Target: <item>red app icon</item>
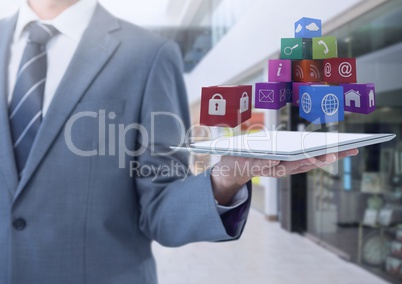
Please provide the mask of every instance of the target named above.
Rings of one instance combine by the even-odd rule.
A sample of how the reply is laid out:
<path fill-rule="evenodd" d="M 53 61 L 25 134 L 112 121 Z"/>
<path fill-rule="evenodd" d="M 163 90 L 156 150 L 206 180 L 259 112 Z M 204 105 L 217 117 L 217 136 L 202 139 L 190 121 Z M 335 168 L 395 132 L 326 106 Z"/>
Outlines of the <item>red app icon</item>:
<path fill-rule="evenodd" d="M 323 61 L 324 75 L 323 81 L 333 84 L 348 83 L 356 83 L 357 81 L 356 62 L 356 58 L 330 58 L 332 59 L 327 59 Z"/>
<path fill-rule="evenodd" d="M 200 124 L 208 126 L 236 127 L 237 126 L 251 118 L 252 98 L 252 86 L 246 85 L 242 86 L 215 86 L 202 88 Z"/>

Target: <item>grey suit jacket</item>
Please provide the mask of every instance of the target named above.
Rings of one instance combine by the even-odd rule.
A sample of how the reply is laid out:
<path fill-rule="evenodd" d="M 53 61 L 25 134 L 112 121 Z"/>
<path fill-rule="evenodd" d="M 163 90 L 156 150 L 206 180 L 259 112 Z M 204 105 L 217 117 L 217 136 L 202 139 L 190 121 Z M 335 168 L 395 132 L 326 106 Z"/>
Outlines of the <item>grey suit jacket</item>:
<path fill-rule="evenodd" d="M 155 240 L 165 246 L 178 246 L 197 241 L 222 241 L 239 238 L 244 225 L 250 203 L 221 217 L 217 211 L 208 174 L 183 179 L 179 165 L 187 167 L 187 155 L 176 153 L 164 158 L 152 155 L 151 146 L 160 151 L 177 144 L 182 133 L 181 125 L 175 119 L 156 119 L 153 127 L 152 112 L 172 112 L 183 119 L 185 128 L 189 126 L 188 104 L 182 77 L 180 53 L 176 45 L 133 25 L 117 19 L 98 6 L 94 16 L 58 89 L 40 129 L 28 160 L 24 175 L 19 180 L 16 172 L 9 127 L 6 97 L 7 72 L 11 40 L 17 16 L 0 21 L 0 270 L 0 283 L 29 284 L 95 283 L 99 284 L 156 283 L 156 266 L 151 251 L 151 241 Z M 98 150 L 97 155 L 80 156 L 69 149 L 65 136 L 70 118 L 77 118 L 71 128 L 71 143 L 82 151 Z M 128 149 L 143 151 L 138 157 L 122 157 L 118 150 L 122 140 Z M 151 171 L 151 166 L 171 168 L 173 162 L 178 172 L 158 174 Z M 130 165 L 134 162 L 144 167 L 131 176 Z M 147 141 L 143 134 L 145 130 L 156 134 Z M 119 136 L 119 126 L 125 128 L 125 137 Z M 135 123 L 144 126 L 135 132 Z"/>

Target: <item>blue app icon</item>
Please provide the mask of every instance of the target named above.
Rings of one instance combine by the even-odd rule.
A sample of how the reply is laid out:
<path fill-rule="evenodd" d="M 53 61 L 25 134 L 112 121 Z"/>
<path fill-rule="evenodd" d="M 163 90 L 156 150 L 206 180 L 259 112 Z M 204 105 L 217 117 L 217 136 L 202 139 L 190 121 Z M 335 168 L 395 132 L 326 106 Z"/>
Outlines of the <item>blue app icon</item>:
<path fill-rule="evenodd" d="M 320 85 L 314 85 L 312 86 L 300 86 L 300 116 L 305 119 L 314 124 L 324 124 L 333 122 L 344 121 L 344 106 L 343 87 Z"/>

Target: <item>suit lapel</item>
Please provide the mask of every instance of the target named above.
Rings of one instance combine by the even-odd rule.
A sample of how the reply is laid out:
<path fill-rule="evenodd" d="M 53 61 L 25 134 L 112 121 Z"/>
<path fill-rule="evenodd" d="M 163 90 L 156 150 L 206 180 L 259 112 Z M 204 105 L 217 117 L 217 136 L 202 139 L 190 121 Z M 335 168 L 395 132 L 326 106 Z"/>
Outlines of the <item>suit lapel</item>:
<path fill-rule="evenodd" d="M 10 48 L 15 27 L 18 15 L 17 14 L 10 18 L 1 22 L 0 29 L 1 33 L 0 40 L 0 170 L 4 176 L 8 190 L 14 195 L 18 182 L 18 176 L 15 161 L 9 125 L 8 110 L 8 99 L 7 101 L 8 94 L 7 90 L 8 80 L 8 66 L 10 55 Z M 2 187 L 5 185 L 0 185 Z"/>
<path fill-rule="evenodd" d="M 52 145 L 55 139 L 61 132 L 67 120 L 74 108 L 95 78 L 114 53 L 120 42 L 109 33 L 119 28 L 119 22 L 99 5 L 88 28 L 84 34 L 75 54 L 60 84 L 39 130 L 26 165 L 24 174 L 19 184 L 15 197 L 17 199 Z"/>

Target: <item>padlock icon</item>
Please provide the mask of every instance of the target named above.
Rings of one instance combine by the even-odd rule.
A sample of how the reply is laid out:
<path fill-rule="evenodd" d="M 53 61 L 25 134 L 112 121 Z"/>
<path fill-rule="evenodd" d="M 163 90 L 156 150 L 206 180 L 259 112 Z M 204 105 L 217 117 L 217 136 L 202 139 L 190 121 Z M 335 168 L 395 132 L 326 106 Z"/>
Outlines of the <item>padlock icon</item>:
<path fill-rule="evenodd" d="M 249 110 L 249 97 L 247 92 L 244 92 L 240 100 L 240 113 L 241 113 L 245 112 Z"/>
<path fill-rule="evenodd" d="M 222 95 L 217 93 L 218 94 L 213 95 L 212 99 L 210 99 L 209 104 L 209 112 L 208 110 L 209 115 L 214 116 L 225 116 L 226 114 L 226 101 L 223 97 Z"/>

